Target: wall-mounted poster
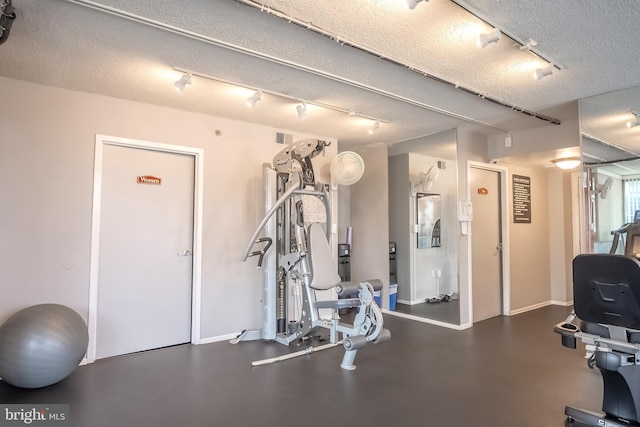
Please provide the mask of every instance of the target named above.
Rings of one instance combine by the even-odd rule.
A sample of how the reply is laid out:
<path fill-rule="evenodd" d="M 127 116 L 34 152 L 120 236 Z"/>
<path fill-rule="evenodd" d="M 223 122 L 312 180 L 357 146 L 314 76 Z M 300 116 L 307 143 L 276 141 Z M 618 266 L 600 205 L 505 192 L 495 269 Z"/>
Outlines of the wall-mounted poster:
<path fill-rule="evenodd" d="M 441 212 L 441 197 L 439 194 L 417 193 L 416 196 L 417 216 L 417 249 L 437 247 L 441 246 L 440 222 Z"/>
<path fill-rule="evenodd" d="M 518 175 L 514 174 L 512 183 L 513 195 L 513 217 L 514 223 L 531 223 L 531 181 L 530 177 Z"/>

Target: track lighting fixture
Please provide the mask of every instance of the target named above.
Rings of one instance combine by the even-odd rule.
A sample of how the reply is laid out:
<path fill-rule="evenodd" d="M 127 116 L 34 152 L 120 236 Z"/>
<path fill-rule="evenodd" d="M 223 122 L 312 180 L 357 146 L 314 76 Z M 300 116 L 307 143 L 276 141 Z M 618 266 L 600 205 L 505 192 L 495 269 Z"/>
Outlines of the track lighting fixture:
<path fill-rule="evenodd" d="M 180 79 L 176 81 L 174 85 L 177 91 L 181 92 L 185 90 L 186 86 L 192 83 L 191 78 L 191 73 L 186 73 L 182 75 Z"/>
<path fill-rule="evenodd" d="M 640 125 L 640 119 L 639 114 L 633 111 L 630 111 L 630 115 L 631 113 L 633 116 L 626 124 L 627 127 L 630 128 Z"/>
<path fill-rule="evenodd" d="M 258 90 L 250 97 L 246 99 L 246 103 L 248 107 L 255 107 L 255 106 L 259 100 L 260 102 L 262 98 L 262 91 Z"/>
<path fill-rule="evenodd" d="M 540 80 L 546 76 L 553 74 L 553 65 L 551 64 L 543 68 L 539 68 L 535 70 L 534 74 L 534 78 L 538 80 Z"/>
<path fill-rule="evenodd" d="M 496 28 L 490 33 L 484 33 L 480 34 L 477 40 L 478 47 L 484 48 L 492 43 L 497 42 L 501 39 L 501 33 L 500 29 Z"/>
<path fill-rule="evenodd" d="M 407 4 L 408 8 L 412 10 L 422 1 L 428 2 L 430 0 L 407 0 Z"/>
<path fill-rule="evenodd" d="M 299 103 L 296 107 L 297 114 L 299 119 L 303 119 L 306 115 L 308 111 L 307 101 L 303 101 L 290 95 L 258 88 L 246 86 L 241 84 L 196 71 L 174 67 L 174 71 L 182 73 L 181 78 L 175 82 L 175 88 L 179 91 L 183 91 L 187 85 L 192 83 L 192 77 L 196 76 L 199 78 L 213 81 L 242 88 L 246 90 L 254 91 L 253 95 L 245 99 L 247 106 L 251 107 L 256 106 L 258 102 L 262 101 L 262 96 L 264 92 L 271 96 L 267 101 L 272 97 L 286 99 L 290 101 L 295 101 Z M 380 123 L 389 123 L 388 121 L 361 113 L 351 109 L 342 108 L 337 106 L 314 101 L 313 104 L 313 111 L 316 112 L 316 107 L 320 110 L 330 110 L 343 113 L 351 117 L 369 120 L 373 122 L 377 120 L 378 128 Z M 429 0 L 420 0 L 424 2 Z M 0 0 L 1 5 L 3 0 Z"/>
<path fill-rule="evenodd" d="M 375 122 L 372 126 L 368 131 L 369 134 L 371 135 L 377 132 L 380 127 L 380 121 L 375 121 Z"/>
<path fill-rule="evenodd" d="M 301 119 L 302 119 L 306 116 L 307 110 L 307 104 L 304 100 L 302 103 L 296 106 L 296 110 L 298 114 L 298 118 Z"/>

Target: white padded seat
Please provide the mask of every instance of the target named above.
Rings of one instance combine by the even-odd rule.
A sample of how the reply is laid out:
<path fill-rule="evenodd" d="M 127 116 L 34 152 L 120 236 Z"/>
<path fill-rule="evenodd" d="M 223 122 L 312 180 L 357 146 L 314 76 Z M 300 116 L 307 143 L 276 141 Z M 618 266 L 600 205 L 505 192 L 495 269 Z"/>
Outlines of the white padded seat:
<path fill-rule="evenodd" d="M 342 281 L 337 272 L 337 264 L 331 255 L 330 248 L 321 225 L 317 222 L 310 225 L 308 232 L 309 248 L 309 253 L 312 275 L 310 287 L 316 290 L 327 290 L 333 288 Z"/>

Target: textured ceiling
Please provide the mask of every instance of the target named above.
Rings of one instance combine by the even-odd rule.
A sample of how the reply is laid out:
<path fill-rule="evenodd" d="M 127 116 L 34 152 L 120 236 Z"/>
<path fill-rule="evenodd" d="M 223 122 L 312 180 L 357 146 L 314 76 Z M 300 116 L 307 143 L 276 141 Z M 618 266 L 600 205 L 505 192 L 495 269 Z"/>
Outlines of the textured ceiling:
<path fill-rule="evenodd" d="M 619 42 L 637 31 L 640 3 L 618 0 L 565 0 L 559 3 L 540 0 L 468 0 L 460 3 L 517 40 L 535 39 L 540 53 L 563 69 L 539 81 L 532 78 L 534 69 L 546 63 L 507 37 L 482 49 L 474 43 L 479 32 L 492 28 L 450 0 L 430 0 L 409 11 L 404 0 L 267 0 L 258 2 L 241 0 L 193 0 L 186 2 L 160 0 L 12 0 L 18 16 L 7 42 L 0 46 L 0 76 L 264 124 L 270 126 L 337 138 L 346 145 L 393 143 L 457 127 L 466 127 L 487 135 L 550 124 L 519 111 L 523 110 L 562 120 L 572 116 L 571 101 L 640 84 L 636 68 L 640 45 Z M 174 67 L 195 71 L 243 86 L 236 86 L 196 77 L 186 91 L 177 94 L 172 84 L 180 75 Z M 265 90 L 263 101 L 250 111 L 243 102 L 252 92 L 249 88 Z M 294 108 L 302 100 L 310 102 L 308 116 L 299 121 Z M 374 118 L 384 123 L 374 136 L 366 133 Z M 354 111 L 371 119 L 348 117 L 347 111 Z M 343 112 L 318 108 L 314 103 L 332 106 Z"/>

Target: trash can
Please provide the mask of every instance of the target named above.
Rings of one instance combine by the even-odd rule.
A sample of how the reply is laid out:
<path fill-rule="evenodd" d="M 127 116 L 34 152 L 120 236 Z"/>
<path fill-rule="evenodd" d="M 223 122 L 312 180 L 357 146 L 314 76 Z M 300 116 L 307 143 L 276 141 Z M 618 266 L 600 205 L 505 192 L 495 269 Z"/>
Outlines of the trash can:
<path fill-rule="evenodd" d="M 396 310 L 397 296 L 398 288 L 398 284 L 394 283 L 390 283 L 389 288 L 389 309 L 393 311 L 394 310 Z"/>

